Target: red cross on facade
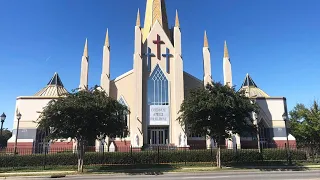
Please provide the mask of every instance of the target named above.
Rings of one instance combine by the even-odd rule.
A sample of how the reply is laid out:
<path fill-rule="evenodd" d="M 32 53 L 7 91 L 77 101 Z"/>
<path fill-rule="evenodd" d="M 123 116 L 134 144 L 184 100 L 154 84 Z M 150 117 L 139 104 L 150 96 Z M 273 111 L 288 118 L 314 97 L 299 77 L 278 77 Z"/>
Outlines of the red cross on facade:
<path fill-rule="evenodd" d="M 157 40 L 154 40 L 153 43 L 157 45 L 157 57 L 160 61 L 161 57 L 161 51 L 160 53 L 161 49 L 161 44 L 166 44 L 162 41 L 161 41 L 160 37 L 157 33 Z"/>

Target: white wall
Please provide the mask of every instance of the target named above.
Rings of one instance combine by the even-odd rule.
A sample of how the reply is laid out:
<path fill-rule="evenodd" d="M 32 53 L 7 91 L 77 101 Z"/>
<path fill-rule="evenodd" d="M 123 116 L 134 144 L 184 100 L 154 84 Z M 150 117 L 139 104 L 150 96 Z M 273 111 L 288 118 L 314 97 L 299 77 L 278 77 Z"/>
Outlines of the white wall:
<path fill-rule="evenodd" d="M 40 113 L 47 104 L 52 98 L 31 97 L 18 97 L 16 101 L 15 114 L 14 113 L 13 129 L 16 130 L 17 128 L 17 120 L 16 113 L 18 108 L 22 116 L 21 117 L 19 125 L 19 130 L 24 130 L 36 129 L 37 127 L 37 123 L 33 122 L 37 120 L 40 114 Z M 9 142 L 14 142 L 15 140 L 15 130 L 14 133 L 12 137 L 7 141 Z M 32 134 L 34 134 L 33 140 L 35 140 L 36 136 L 36 135 L 33 131 Z M 19 135 L 18 139 L 20 137 L 20 133 Z"/>
<path fill-rule="evenodd" d="M 283 128 L 284 126 L 285 128 L 285 124 L 283 119 L 282 116 L 285 112 L 286 105 L 286 101 L 285 98 L 257 98 L 256 101 L 259 106 L 260 106 L 261 110 L 265 113 L 266 117 L 268 117 L 268 120 L 271 120 L 272 125 L 274 128 L 279 127 Z"/>

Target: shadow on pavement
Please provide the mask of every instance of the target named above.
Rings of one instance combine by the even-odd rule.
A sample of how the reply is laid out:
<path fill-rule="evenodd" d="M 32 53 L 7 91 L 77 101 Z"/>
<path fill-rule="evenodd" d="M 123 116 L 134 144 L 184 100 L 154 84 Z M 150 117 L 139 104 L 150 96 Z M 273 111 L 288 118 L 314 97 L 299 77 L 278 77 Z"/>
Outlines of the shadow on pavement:
<path fill-rule="evenodd" d="M 269 162 L 265 161 L 265 162 L 256 163 L 248 164 L 240 164 L 232 163 L 228 165 L 227 166 L 227 167 L 243 169 L 254 169 L 262 171 L 305 171 L 310 169 L 301 165 L 297 164 L 288 165 L 288 163 L 286 162 L 281 161 L 275 162 Z"/>
<path fill-rule="evenodd" d="M 157 164 L 153 165 L 148 164 L 144 165 L 109 165 L 111 166 L 105 165 L 92 169 L 91 169 L 86 172 L 93 173 L 123 173 L 133 175 L 161 175 L 165 172 L 169 172 L 180 168 L 177 167 L 169 164 Z"/>

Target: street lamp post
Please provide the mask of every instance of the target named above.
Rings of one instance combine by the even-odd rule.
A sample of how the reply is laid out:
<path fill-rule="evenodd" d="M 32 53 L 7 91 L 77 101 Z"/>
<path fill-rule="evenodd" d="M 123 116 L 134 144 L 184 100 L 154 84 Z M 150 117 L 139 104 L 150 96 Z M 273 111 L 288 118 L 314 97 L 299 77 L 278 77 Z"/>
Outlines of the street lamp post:
<path fill-rule="evenodd" d="M 288 138 L 289 134 L 287 126 L 288 117 L 286 111 L 282 116 L 283 119 L 285 124 L 286 136 L 286 140 L 287 148 L 286 146 L 287 152 L 287 157 L 289 161 L 289 165 L 293 164 L 292 163 L 290 153 L 289 139 Z"/>
<path fill-rule="evenodd" d="M 1 117 L 0 115 L 1 121 L 1 127 L 0 136 L 2 136 L 3 128 L 3 124 L 6 118 L 6 117 L 5 113 L 2 113 Z"/>
<path fill-rule="evenodd" d="M 17 143 L 19 128 L 19 123 L 22 115 L 21 115 L 19 111 L 18 110 L 16 116 L 18 121 L 17 124 L 16 135 L 15 140 L 14 151 L 14 155 L 18 154 L 17 153 Z"/>

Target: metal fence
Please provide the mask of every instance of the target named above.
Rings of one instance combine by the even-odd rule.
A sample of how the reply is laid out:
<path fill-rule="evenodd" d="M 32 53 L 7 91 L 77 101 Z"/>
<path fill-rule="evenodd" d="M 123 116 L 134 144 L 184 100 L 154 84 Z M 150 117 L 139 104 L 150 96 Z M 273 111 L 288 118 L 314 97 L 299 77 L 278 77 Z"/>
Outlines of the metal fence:
<path fill-rule="evenodd" d="M 140 149 L 129 146 L 116 148 L 114 152 L 111 152 L 107 149 L 99 150 L 94 147 L 85 147 L 85 164 L 90 166 L 111 165 L 144 164 L 182 164 L 186 165 L 199 164 L 215 164 L 216 160 L 216 155 L 217 149 L 215 148 L 206 149 L 202 148 L 184 148 L 165 146 L 152 146 Z M 222 162 L 231 164 L 234 163 L 248 163 L 252 165 L 264 163 L 270 164 L 274 162 L 284 164 L 290 161 L 299 162 L 320 162 L 320 144 L 304 144 L 292 145 L 288 148 L 285 144 L 282 146 L 271 144 L 266 144 L 259 149 L 233 149 L 221 148 L 221 154 Z M 0 169 L 19 169 L 23 168 L 30 169 L 48 169 L 62 166 L 75 168 L 77 164 L 77 150 L 73 148 L 57 148 L 43 147 L 41 149 L 32 147 L 34 148 L 17 148 L 17 154 L 14 153 L 14 148 L 0 148 Z"/>

